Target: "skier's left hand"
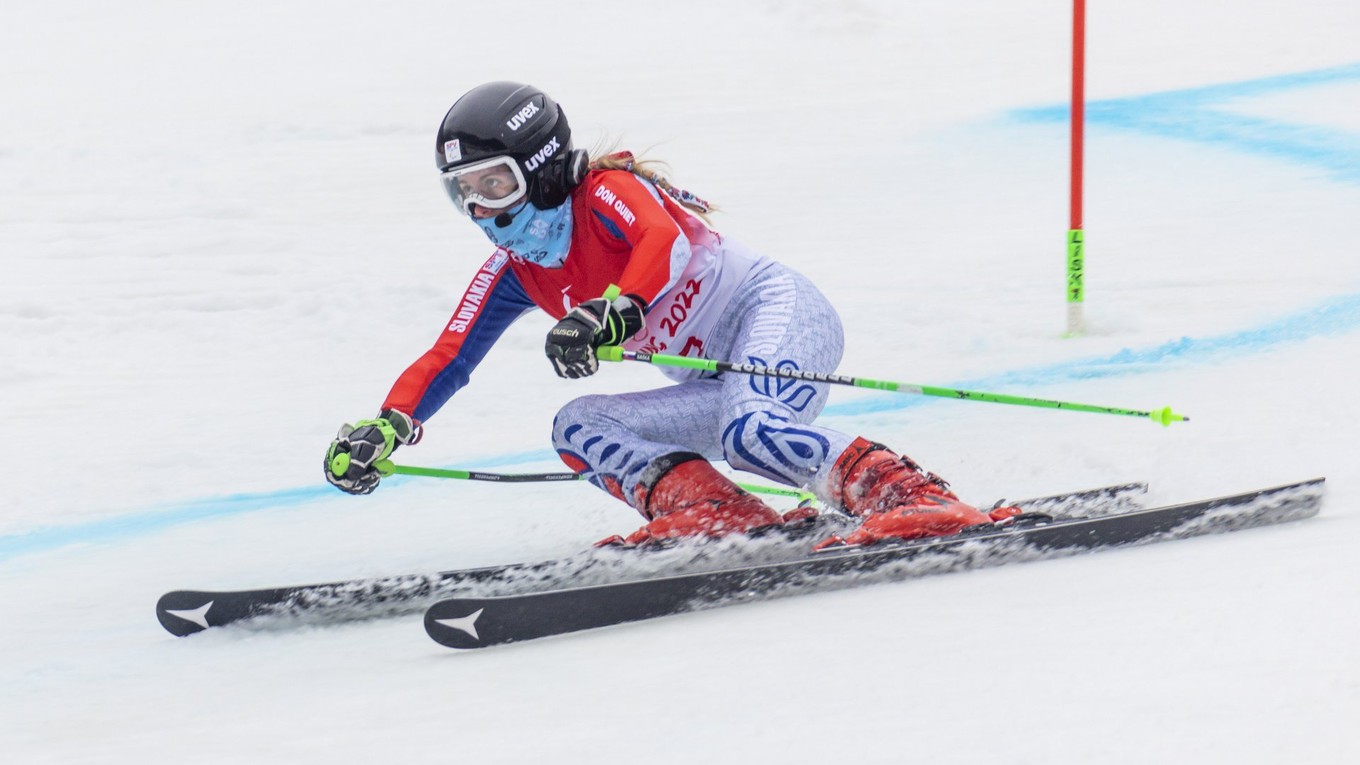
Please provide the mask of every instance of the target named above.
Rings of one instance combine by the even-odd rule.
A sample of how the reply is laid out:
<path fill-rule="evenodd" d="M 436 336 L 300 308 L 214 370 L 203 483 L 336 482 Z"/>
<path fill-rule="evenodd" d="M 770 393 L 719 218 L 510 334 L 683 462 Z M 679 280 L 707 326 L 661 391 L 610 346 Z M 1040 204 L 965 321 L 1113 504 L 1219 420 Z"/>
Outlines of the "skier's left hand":
<path fill-rule="evenodd" d="M 392 474 L 393 467 L 389 457 L 398 445 L 413 444 L 419 440 L 421 433 L 420 424 L 412 418 L 397 410 L 385 410 L 375 419 L 357 421 L 354 425 L 344 424 L 327 451 L 323 467 L 327 482 L 350 494 L 369 494 L 376 488 L 381 478 Z"/>
<path fill-rule="evenodd" d="M 622 295 L 611 301 L 606 297 L 585 301 L 579 304 L 554 326 L 547 336 L 545 352 L 559 377 L 575 379 L 592 375 L 599 369 L 595 349 L 602 346 L 620 344 L 641 330 L 644 325 L 643 301 L 635 295 Z"/>

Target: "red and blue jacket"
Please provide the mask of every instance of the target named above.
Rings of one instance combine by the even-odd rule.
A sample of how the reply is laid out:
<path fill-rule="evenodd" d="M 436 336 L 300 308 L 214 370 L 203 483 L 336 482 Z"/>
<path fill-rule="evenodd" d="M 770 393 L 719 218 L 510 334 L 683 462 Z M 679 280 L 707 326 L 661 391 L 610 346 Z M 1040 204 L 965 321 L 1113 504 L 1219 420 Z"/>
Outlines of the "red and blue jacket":
<path fill-rule="evenodd" d="M 559 268 L 547 268 L 517 257 L 514 252 L 500 248 L 479 268 L 435 344 L 398 377 L 381 408 L 402 411 L 423 422 L 435 413 L 468 381 L 472 371 L 509 326 L 535 306 L 559 320 L 578 303 L 601 296 L 612 283 L 624 293 L 638 295 L 648 304 L 646 327 L 624 347 L 685 355 L 703 355 L 704 345 L 739 284 L 764 260 L 724 246 L 723 238 L 650 183 L 625 170 L 592 171 L 571 194 L 573 225 L 567 257 Z M 677 379 L 694 374 L 686 370 L 668 370 Z"/>

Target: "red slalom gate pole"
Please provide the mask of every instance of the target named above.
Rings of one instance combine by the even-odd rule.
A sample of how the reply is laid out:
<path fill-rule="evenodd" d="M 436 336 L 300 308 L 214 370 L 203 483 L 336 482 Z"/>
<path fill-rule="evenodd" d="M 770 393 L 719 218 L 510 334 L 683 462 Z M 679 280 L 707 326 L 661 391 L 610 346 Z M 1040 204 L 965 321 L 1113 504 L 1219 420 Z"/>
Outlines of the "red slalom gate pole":
<path fill-rule="evenodd" d="M 1070 204 L 1069 230 L 1067 236 L 1067 337 L 1078 336 L 1084 332 L 1083 306 L 1084 302 L 1084 259 L 1083 204 L 1084 102 L 1085 25 L 1085 0 L 1073 0 L 1072 87 L 1071 99 Z"/>

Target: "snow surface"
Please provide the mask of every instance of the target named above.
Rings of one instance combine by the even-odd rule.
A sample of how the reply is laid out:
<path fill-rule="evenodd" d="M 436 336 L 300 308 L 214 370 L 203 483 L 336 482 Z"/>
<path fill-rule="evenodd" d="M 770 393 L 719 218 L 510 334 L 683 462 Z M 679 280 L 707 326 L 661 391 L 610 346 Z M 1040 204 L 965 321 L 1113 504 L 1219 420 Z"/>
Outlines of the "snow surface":
<path fill-rule="evenodd" d="M 1360 523 L 1356 522 L 1360 352 L 1360 4 L 1164 0 L 1091 4 L 1089 24 L 1088 335 L 1061 339 L 1070 3 L 1005 0 L 501 3 L 481 9 L 437 2 L 87 3 L 53 0 L 0 6 L 0 379 L 10 480 L 0 499 L 0 751 L 5 762 L 531 762 L 1336 763 L 1360 761 Z M 179 640 L 160 630 L 151 606 L 168 589 L 264 586 L 558 557 L 640 523 L 633 512 L 584 485 L 508 486 L 394 479 L 368 499 L 343 496 L 320 483 L 319 458 L 340 422 L 371 415 L 397 373 L 432 341 L 488 246 L 440 194 L 431 165 L 433 130 L 453 98 L 483 80 L 536 82 L 566 105 L 582 146 L 610 139 L 670 160 L 681 184 L 724 206 L 718 227 L 812 276 L 844 312 L 849 374 L 1144 408 L 1172 404 L 1194 422 L 1165 429 L 1131 419 L 836 391 L 824 421 L 905 450 L 980 502 L 1143 478 L 1160 503 L 1326 475 L 1331 489 L 1321 517 L 1292 526 L 778 601 L 473 653 L 448 652 L 425 637 L 418 616 L 297 631 L 228 629 Z M 546 445 L 553 412 L 573 396 L 663 384 L 653 369 L 620 365 L 584 382 L 559 382 L 540 355 L 546 316 L 519 323 L 404 459 L 419 465 L 560 471 Z"/>

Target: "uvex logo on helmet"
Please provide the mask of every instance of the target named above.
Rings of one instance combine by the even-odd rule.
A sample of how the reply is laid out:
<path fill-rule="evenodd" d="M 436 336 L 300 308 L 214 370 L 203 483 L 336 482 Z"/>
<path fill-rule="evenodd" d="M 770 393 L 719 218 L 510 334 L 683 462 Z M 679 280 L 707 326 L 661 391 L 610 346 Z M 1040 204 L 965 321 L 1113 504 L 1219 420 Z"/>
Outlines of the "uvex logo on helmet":
<path fill-rule="evenodd" d="M 525 162 L 525 166 L 526 170 L 533 172 L 545 161 L 553 156 L 560 148 L 559 137 L 554 137 L 536 153 Z"/>
<path fill-rule="evenodd" d="M 535 103 L 531 101 L 510 119 L 505 123 L 512 131 L 516 131 L 525 125 L 529 119 L 540 111 L 540 107 Z"/>

